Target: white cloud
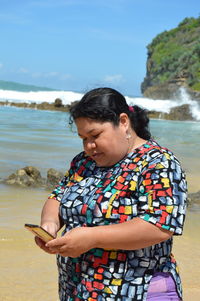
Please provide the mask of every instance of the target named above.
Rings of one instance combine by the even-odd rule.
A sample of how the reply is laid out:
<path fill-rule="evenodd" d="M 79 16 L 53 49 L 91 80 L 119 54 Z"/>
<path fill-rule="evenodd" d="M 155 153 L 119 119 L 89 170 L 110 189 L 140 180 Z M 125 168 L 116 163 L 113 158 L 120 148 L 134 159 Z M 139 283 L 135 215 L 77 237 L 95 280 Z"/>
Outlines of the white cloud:
<path fill-rule="evenodd" d="M 22 67 L 20 68 L 19 68 L 18 72 L 21 73 L 25 74 L 29 73 L 28 69 L 27 69 L 23 67 Z"/>
<path fill-rule="evenodd" d="M 69 74 L 64 74 L 60 76 L 60 79 L 64 81 L 69 79 L 73 77 Z"/>
<path fill-rule="evenodd" d="M 34 72 L 24 67 L 21 67 L 17 69 L 19 70 L 15 70 L 14 72 L 19 74 L 29 76 L 35 79 L 54 79 L 62 81 L 65 81 L 72 78 L 72 77 L 70 74 L 54 71 L 45 72 L 41 71 L 36 71 Z M 0 61 L 0 70 L 3 66 L 3 65 Z"/>
<path fill-rule="evenodd" d="M 73 77 L 69 74 L 65 74 L 54 71 L 51 72 L 35 72 L 31 73 L 31 76 L 34 78 L 58 78 L 56 79 L 64 81 L 69 79 Z"/>
<path fill-rule="evenodd" d="M 31 73 L 31 76 L 34 78 L 47 78 L 58 77 L 59 75 L 59 73 L 57 72 L 51 71 L 53 72 L 45 72 L 47 73 L 43 72 L 35 72 Z"/>
<path fill-rule="evenodd" d="M 105 76 L 104 81 L 111 84 L 115 84 L 121 82 L 125 81 L 124 80 L 123 76 L 120 74 L 116 74 L 114 75 L 109 75 Z"/>
<path fill-rule="evenodd" d="M 59 73 L 57 72 L 51 71 L 53 72 L 44 73 L 43 76 L 47 78 L 50 77 L 58 77 L 59 75 Z"/>
<path fill-rule="evenodd" d="M 43 74 L 40 72 L 35 72 L 30 75 L 34 78 L 39 78 L 43 77 Z"/>

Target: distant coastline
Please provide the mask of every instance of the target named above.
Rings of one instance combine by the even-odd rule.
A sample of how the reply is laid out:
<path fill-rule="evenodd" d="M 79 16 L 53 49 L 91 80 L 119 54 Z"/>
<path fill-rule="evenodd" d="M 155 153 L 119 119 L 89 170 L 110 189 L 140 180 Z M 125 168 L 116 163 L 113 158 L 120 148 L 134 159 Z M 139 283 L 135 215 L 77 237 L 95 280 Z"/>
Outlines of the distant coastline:
<path fill-rule="evenodd" d="M 43 110 L 50 110 L 55 111 L 68 112 L 71 105 L 63 105 L 61 100 L 58 97 L 53 103 L 45 102 L 38 103 L 34 102 L 29 103 L 27 102 L 16 102 L 5 100 L 7 101 L 0 101 L 0 106 L 12 106 L 20 108 L 34 109 Z"/>
<path fill-rule="evenodd" d="M 56 111 L 65 112 L 69 112 L 70 108 L 76 101 L 75 101 L 70 104 L 68 104 L 64 105 L 61 99 L 57 98 L 53 103 L 45 102 L 38 103 L 34 102 L 22 102 L 4 101 L 0 101 L 0 106 L 14 106 L 14 107 L 31 109 L 44 110 Z M 182 121 L 195 120 L 195 119 L 192 114 L 190 108 L 188 104 L 178 106 L 171 109 L 169 113 L 164 112 L 160 111 L 151 110 L 147 110 L 149 118 L 161 119 L 168 120 L 178 120 Z"/>
<path fill-rule="evenodd" d="M 83 94 L 78 92 L 68 91 L 54 90 L 50 88 L 40 87 L 32 85 L 28 85 L 15 82 L 8 82 L 0 80 L 0 106 L 13 106 L 21 108 L 56 111 L 68 112 L 71 105 L 82 98 Z M 179 90 L 175 98 L 164 100 L 159 98 L 162 93 L 158 95 L 156 99 L 145 97 L 133 97 L 125 96 L 128 104 L 133 105 L 135 104 L 147 110 L 150 118 L 170 120 L 178 120 L 183 121 L 188 120 L 200 120 L 200 106 L 198 102 L 192 99 L 185 89 L 182 86 Z"/>

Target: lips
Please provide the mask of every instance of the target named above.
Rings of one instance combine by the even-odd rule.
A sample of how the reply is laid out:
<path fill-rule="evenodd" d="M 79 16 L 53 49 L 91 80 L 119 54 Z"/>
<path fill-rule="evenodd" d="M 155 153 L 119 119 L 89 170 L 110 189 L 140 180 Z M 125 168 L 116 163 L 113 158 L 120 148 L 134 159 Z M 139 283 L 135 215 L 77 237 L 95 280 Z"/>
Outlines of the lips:
<path fill-rule="evenodd" d="M 100 158 L 99 157 L 103 154 L 101 153 L 94 153 L 96 154 L 92 154 L 91 157 L 94 159 Z"/>

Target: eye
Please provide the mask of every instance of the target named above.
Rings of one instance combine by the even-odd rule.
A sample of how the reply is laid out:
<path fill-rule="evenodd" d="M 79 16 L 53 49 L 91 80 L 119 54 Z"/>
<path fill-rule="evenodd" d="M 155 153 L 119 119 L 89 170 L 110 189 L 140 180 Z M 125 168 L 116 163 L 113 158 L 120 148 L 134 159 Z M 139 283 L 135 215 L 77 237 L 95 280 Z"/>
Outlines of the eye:
<path fill-rule="evenodd" d="M 95 140 L 96 139 L 99 137 L 100 133 L 97 134 L 92 136 Z"/>

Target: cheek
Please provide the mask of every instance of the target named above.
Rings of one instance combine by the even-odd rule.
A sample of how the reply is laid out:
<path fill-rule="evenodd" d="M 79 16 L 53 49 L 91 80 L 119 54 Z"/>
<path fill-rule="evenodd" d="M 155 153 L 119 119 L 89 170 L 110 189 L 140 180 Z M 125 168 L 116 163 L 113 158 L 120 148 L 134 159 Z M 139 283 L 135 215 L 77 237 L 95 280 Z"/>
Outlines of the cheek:
<path fill-rule="evenodd" d="M 118 154 L 122 154 L 127 151 L 127 140 L 124 135 L 123 133 L 115 133 L 115 132 L 107 138 L 105 143 L 106 147 L 107 148 L 109 153 Z"/>
<path fill-rule="evenodd" d="M 118 130 L 120 131 L 115 132 L 111 138 L 113 140 L 113 144 L 114 143 L 121 147 L 125 146 L 127 141 L 126 137 L 124 133 L 125 132 Z"/>
<path fill-rule="evenodd" d="M 102 151 L 107 152 L 109 151 L 111 147 L 110 147 L 112 143 L 113 142 L 109 140 L 111 139 L 106 139 L 106 137 L 103 139 L 96 140 L 98 141 L 96 142 L 97 148 L 98 148 L 102 150 Z"/>
<path fill-rule="evenodd" d="M 123 134 L 125 133 L 120 133 L 116 138 L 114 142 L 113 148 L 115 148 L 115 153 L 117 153 L 122 157 L 127 153 L 128 147 L 128 141 L 125 135 Z"/>

